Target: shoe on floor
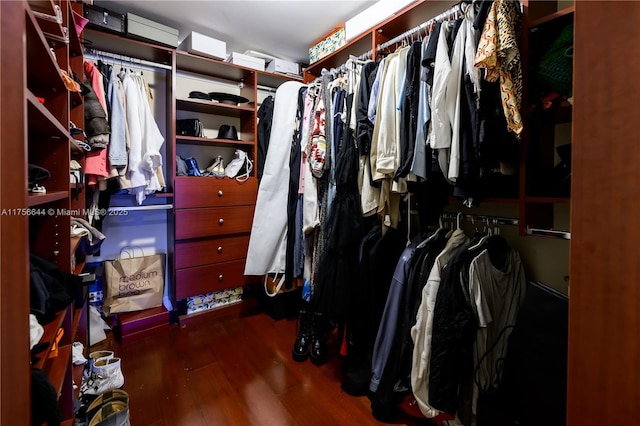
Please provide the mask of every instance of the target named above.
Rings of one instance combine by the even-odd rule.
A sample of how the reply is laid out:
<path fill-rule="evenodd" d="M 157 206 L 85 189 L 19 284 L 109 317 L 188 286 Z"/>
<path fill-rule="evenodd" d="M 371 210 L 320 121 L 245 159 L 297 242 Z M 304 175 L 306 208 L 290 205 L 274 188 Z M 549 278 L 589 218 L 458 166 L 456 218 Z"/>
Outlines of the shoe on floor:
<path fill-rule="evenodd" d="M 121 388 L 124 384 L 124 377 L 121 368 L 121 358 L 100 358 L 93 364 L 91 375 L 83 381 L 81 388 L 82 394 L 98 395 L 111 390 Z"/>
<path fill-rule="evenodd" d="M 103 404 L 93 417 L 89 423 L 89 426 L 130 426 L 129 417 L 129 410 L 128 403 L 117 400 L 113 400 Z"/>

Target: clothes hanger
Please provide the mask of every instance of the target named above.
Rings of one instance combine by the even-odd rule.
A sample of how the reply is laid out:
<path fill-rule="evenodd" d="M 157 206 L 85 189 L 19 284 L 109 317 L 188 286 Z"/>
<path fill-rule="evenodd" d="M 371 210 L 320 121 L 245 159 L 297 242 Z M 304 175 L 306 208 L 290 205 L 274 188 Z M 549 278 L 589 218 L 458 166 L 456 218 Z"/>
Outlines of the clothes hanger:
<path fill-rule="evenodd" d="M 485 234 L 476 244 L 467 248 L 468 251 L 476 250 L 477 249 L 484 245 L 487 240 L 491 235 L 491 232 L 489 226 L 489 220 L 487 217 L 486 221 Z"/>

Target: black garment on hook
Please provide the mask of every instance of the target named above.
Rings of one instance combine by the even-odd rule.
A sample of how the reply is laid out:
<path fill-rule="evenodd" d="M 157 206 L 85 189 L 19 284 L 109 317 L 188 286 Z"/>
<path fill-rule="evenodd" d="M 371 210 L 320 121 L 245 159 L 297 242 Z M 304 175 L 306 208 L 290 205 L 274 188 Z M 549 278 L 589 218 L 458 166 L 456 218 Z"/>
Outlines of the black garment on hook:
<path fill-rule="evenodd" d="M 258 138 L 258 150 L 257 173 L 257 178 L 259 182 L 263 174 L 264 167 L 269 145 L 273 114 L 274 106 L 274 100 L 273 96 L 268 96 L 263 102 L 257 112 L 258 122 L 257 128 Z"/>
<path fill-rule="evenodd" d="M 417 127 L 419 95 L 420 69 L 422 42 L 417 42 L 412 44 L 407 56 L 406 75 L 404 89 L 404 97 L 401 108 L 400 149 L 400 164 L 394 176 L 394 180 L 405 177 L 409 174 L 413 160 Z"/>

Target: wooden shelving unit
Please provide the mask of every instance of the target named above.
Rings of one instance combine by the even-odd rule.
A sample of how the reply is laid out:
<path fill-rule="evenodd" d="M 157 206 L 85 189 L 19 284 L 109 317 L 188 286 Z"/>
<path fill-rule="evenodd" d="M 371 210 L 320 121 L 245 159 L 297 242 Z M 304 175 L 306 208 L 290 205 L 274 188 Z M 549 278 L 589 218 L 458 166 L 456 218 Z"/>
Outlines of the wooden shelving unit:
<path fill-rule="evenodd" d="M 255 142 L 251 141 L 237 141 L 224 139 L 210 138 L 193 137 L 187 136 L 180 136 L 176 136 L 176 140 L 191 144 L 200 145 L 223 146 L 231 146 L 229 147 L 240 146 L 253 147 Z"/>
<path fill-rule="evenodd" d="M 240 117 L 244 114 L 248 113 L 253 114 L 254 112 L 254 107 L 229 105 L 211 101 L 195 99 L 176 99 L 176 108 L 180 110 L 225 116 L 232 117 Z"/>
<path fill-rule="evenodd" d="M 29 194 L 27 198 L 27 206 L 34 207 L 44 205 L 55 201 L 67 199 L 70 194 L 66 191 L 54 191 L 43 194 Z"/>

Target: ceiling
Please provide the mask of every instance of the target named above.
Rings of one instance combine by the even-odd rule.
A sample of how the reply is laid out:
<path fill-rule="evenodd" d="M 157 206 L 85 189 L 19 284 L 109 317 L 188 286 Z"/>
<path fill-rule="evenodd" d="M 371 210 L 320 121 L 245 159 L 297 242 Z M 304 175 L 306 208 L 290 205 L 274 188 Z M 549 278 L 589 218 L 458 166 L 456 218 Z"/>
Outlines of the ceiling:
<path fill-rule="evenodd" d="M 227 53 L 251 50 L 269 54 L 279 58 L 301 63 L 308 63 L 308 50 L 310 46 L 337 27 L 342 26 L 344 22 L 374 4 L 377 0 L 326 0 L 322 1 L 310 0 L 248 1 L 244 0 L 226 1 L 206 1 L 96 0 L 93 4 L 121 13 L 130 12 L 180 30 L 179 37 L 181 42 L 192 30 L 227 42 Z"/>

